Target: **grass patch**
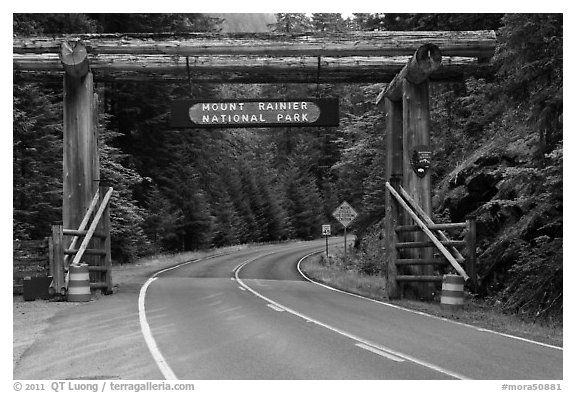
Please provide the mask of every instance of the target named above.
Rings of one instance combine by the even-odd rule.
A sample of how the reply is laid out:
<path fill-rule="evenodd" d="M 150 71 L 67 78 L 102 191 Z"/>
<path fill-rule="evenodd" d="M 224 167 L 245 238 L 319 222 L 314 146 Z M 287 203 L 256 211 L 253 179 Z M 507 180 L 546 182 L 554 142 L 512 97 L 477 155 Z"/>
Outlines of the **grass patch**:
<path fill-rule="evenodd" d="M 159 254 L 145 257 L 134 263 L 119 265 L 113 265 L 113 280 L 115 287 L 127 284 L 141 283 L 142 282 L 157 271 L 175 266 L 191 260 L 198 259 L 218 254 L 226 254 L 241 250 L 250 247 L 247 245 L 239 245 L 215 249 L 211 249 L 203 251 L 195 251 L 171 254 Z"/>
<path fill-rule="evenodd" d="M 348 269 L 342 269 L 334 264 L 332 259 L 327 260 L 324 254 L 320 256 L 315 256 L 305 259 L 301 265 L 303 272 L 311 279 L 341 290 L 358 294 L 378 300 L 387 300 L 385 284 L 385 278 L 378 276 L 372 276 Z"/>
<path fill-rule="evenodd" d="M 459 310 L 455 311 L 442 308 L 439 302 L 424 302 L 406 299 L 398 300 L 389 300 L 388 303 L 429 314 L 463 323 L 512 335 L 557 346 L 563 346 L 563 330 L 562 326 L 556 325 L 544 325 L 538 322 L 526 321 L 515 315 L 511 314 L 507 314 L 483 301 L 466 297 L 464 306 Z"/>
<path fill-rule="evenodd" d="M 484 301 L 466 296 L 465 305 L 459 310 L 451 310 L 443 308 L 438 301 L 427 302 L 404 299 L 398 300 L 389 300 L 387 296 L 385 278 L 380 275 L 369 275 L 358 270 L 358 266 L 362 266 L 361 257 L 357 255 L 348 255 L 347 259 L 337 254 L 327 257 L 322 254 L 310 257 L 302 262 L 301 269 L 310 279 L 344 291 L 364 296 L 373 299 L 387 302 L 394 305 L 467 324 L 553 345 L 563 346 L 563 329 L 561 325 L 545 325 L 537 322 L 522 320 L 519 316 L 506 314 L 496 307 Z"/>

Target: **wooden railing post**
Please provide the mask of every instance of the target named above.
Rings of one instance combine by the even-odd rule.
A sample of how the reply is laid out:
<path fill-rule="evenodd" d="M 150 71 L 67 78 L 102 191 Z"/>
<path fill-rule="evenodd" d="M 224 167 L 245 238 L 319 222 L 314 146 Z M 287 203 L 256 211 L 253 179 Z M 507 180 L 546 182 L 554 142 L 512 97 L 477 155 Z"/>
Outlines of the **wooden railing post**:
<path fill-rule="evenodd" d="M 104 257 L 104 267 L 106 268 L 104 281 L 106 285 L 105 293 L 112 293 L 112 272 L 111 249 L 110 218 L 110 214 L 109 203 L 106 203 L 106 207 L 103 213 L 102 217 L 100 221 L 99 231 L 106 235 L 102 243 L 102 247 L 106 253 Z M 109 187 L 101 185 L 100 186 L 100 193 L 101 199 L 100 203 L 106 202 L 103 199 L 107 192 Z"/>
<path fill-rule="evenodd" d="M 390 299 L 399 298 L 401 295 L 401 291 L 399 291 L 397 279 L 397 271 L 398 251 L 396 245 L 398 241 L 397 234 L 395 230 L 398 224 L 398 215 L 399 211 L 398 206 L 393 197 L 388 189 L 386 189 L 385 197 L 386 199 L 385 226 L 385 261 L 387 269 L 387 294 Z M 401 180 L 401 176 L 393 176 L 390 180 L 391 184 L 399 185 Z"/>
<path fill-rule="evenodd" d="M 476 292 L 478 285 L 477 279 L 476 258 L 476 218 L 472 216 L 468 216 L 466 220 L 467 229 L 465 238 L 466 242 L 467 253 L 466 264 L 466 271 L 470 278 L 470 284 L 472 285 L 472 289 Z"/>
<path fill-rule="evenodd" d="M 51 250 L 52 254 L 51 258 L 50 273 L 53 278 L 51 286 L 55 294 L 62 294 L 62 289 L 65 288 L 64 256 L 63 231 L 63 224 L 52 225 Z"/>

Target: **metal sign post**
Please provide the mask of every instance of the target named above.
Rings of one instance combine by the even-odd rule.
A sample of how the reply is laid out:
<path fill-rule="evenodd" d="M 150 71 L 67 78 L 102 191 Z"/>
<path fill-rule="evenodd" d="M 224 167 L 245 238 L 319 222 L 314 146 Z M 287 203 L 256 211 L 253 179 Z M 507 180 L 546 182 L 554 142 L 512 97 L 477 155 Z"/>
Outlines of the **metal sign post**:
<path fill-rule="evenodd" d="M 347 229 L 345 226 L 344 231 L 344 255 L 346 258 L 347 252 Z"/>
<path fill-rule="evenodd" d="M 345 258 L 347 253 L 347 228 L 357 216 L 358 214 L 345 200 L 332 214 L 344 227 L 344 252 Z"/>
<path fill-rule="evenodd" d="M 328 259 L 328 238 L 331 234 L 331 227 L 328 223 L 327 225 L 322 225 L 322 233 L 325 237 L 326 243 L 326 256 Z"/>

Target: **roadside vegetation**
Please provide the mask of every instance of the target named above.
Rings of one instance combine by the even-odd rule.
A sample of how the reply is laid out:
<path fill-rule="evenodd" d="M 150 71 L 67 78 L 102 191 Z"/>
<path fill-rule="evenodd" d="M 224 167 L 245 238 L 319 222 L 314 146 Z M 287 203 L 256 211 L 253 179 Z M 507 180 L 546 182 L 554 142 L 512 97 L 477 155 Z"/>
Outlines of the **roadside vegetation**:
<path fill-rule="evenodd" d="M 326 257 L 325 253 L 313 255 L 301 262 L 300 269 L 310 280 L 344 291 L 412 310 L 495 331 L 558 346 L 563 346 L 563 329 L 562 324 L 543 323 L 535 319 L 524 318 L 518 315 L 507 312 L 501 303 L 496 305 L 474 296 L 466 291 L 464 306 L 459 310 L 443 308 L 440 303 L 440 290 L 433 301 L 426 302 L 407 299 L 389 300 L 386 293 L 386 279 L 383 273 L 373 274 L 367 274 L 363 270 L 366 266 L 366 256 L 363 252 L 353 249 L 344 256 L 340 249 Z"/>

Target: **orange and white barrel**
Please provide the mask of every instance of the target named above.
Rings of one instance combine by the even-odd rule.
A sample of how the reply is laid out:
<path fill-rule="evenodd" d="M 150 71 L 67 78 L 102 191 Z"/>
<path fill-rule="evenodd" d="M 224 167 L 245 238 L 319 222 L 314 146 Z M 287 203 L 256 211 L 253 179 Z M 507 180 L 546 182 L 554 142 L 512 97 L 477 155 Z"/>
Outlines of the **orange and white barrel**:
<path fill-rule="evenodd" d="M 441 296 L 440 303 L 449 307 L 458 308 L 462 306 L 464 302 L 464 278 L 459 275 L 453 275 L 449 274 L 443 276 Z"/>
<path fill-rule="evenodd" d="M 87 302 L 91 300 L 91 295 L 89 277 L 89 270 L 87 264 L 81 264 L 79 265 L 70 265 L 69 270 L 69 275 L 67 297 L 68 302 Z"/>

